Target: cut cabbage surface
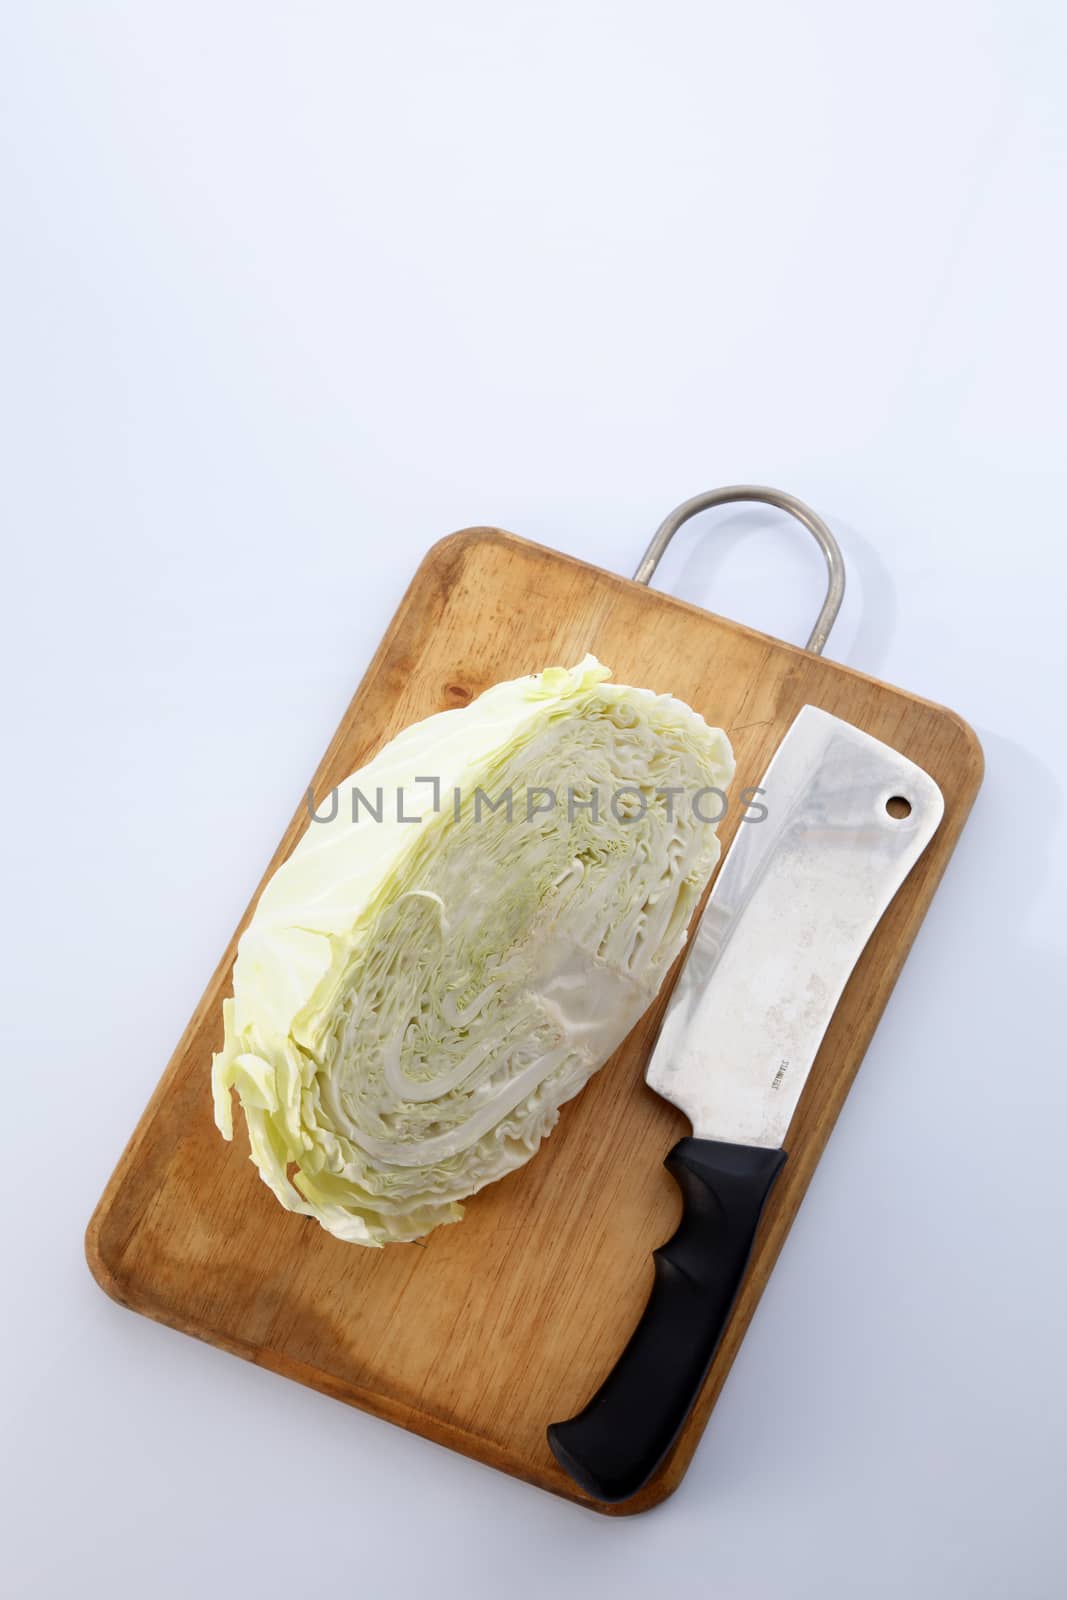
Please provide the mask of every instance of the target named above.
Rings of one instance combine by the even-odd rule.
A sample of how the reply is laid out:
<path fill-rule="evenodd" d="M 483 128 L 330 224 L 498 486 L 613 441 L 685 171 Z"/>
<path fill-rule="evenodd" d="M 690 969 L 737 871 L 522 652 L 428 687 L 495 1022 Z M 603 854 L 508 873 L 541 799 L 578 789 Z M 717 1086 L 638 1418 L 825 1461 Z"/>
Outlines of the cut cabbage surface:
<path fill-rule="evenodd" d="M 685 940 L 688 921 L 718 856 L 713 790 L 726 791 L 734 771 L 727 737 L 677 698 L 608 682 L 609 671 L 590 656 L 572 670 L 556 668 L 494 686 L 464 708 L 442 712 L 404 730 L 320 806 L 291 855 L 268 882 L 238 947 L 223 1047 L 212 1063 L 216 1122 L 227 1140 L 233 1136 L 232 1089 L 243 1107 L 254 1164 L 285 1208 L 312 1217 L 342 1240 L 370 1245 L 413 1240 L 463 1215 L 460 1201 L 528 1160 L 557 1121 L 559 1109 L 611 1055 L 650 1004 Z"/>

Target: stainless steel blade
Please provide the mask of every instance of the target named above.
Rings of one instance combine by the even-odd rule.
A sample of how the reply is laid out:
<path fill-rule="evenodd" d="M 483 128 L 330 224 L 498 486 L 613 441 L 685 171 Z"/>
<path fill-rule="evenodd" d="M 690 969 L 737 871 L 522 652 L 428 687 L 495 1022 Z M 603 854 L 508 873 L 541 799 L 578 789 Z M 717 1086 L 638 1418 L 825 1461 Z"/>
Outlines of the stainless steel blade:
<path fill-rule="evenodd" d="M 805 705 L 787 732 L 762 781 L 765 820 L 742 821 L 715 883 L 672 997 L 646 1073 L 648 1084 L 690 1116 L 696 1136 L 773 1148 L 781 1146 L 818 1048 L 852 969 L 887 907 L 936 830 L 945 809 L 941 790 L 927 773 L 890 747 L 821 709 Z"/>

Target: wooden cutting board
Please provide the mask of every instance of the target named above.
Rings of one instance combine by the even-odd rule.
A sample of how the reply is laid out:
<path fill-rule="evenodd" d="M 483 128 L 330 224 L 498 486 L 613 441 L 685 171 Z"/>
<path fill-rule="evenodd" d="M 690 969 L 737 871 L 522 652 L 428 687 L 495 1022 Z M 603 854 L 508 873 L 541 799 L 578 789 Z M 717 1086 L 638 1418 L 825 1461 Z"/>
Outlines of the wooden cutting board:
<path fill-rule="evenodd" d="M 689 1124 L 643 1084 L 643 1071 L 667 993 L 582 1094 L 563 1109 L 559 1126 L 530 1164 L 470 1200 L 465 1220 L 418 1243 L 372 1251 L 343 1243 L 279 1207 L 249 1161 L 242 1118 L 233 1145 L 224 1144 L 212 1122 L 209 1074 L 236 945 L 235 933 L 95 1212 L 87 1233 L 88 1263 L 101 1286 L 120 1303 L 580 1503 L 595 1506 L 559 1469 L 545 1441 L 546 1424 L 573 1415 L 606 1375 L 638 1318 L 651 1284 L 653 1250 L 673 1232 L 681 1209 L 677 1188 L 660 1163 Z M 602 1509 L 615 1516 L 647 1509 L 674 1490 L 686 1470 L 855 1073 L 980 785 L 983 761 L 974 733 L 953 713 L 787 644 L 500 530 L 475 528 L 443 539 L 425 557 L 313 780 L 317 802 L 406 725 L 440 709 L 464 704 L 492 683 L 595 653 L 621 681 L 677 694 L 729 733 L 737 758 L 737 789 L 756 784 L 797 710 L 808 702 L 847 719 L 920 763 L 939 783 L 947 803 L 942 827 L 884 918 L 855 970 L 818 1056 L 791 1131 L 788 1162 L 766 1208 L 747 1277 L 700 1399 L 675 1448 L 653 1481 L 629 1503 Z M 303 796 L 267 874 L 288 855 L 307 822 Z M 739 813 L 736 807 L 719 831 L 727 848 Z M 353 1449 L 374 1448 L 370 1435 L 353 1428 Z"/>

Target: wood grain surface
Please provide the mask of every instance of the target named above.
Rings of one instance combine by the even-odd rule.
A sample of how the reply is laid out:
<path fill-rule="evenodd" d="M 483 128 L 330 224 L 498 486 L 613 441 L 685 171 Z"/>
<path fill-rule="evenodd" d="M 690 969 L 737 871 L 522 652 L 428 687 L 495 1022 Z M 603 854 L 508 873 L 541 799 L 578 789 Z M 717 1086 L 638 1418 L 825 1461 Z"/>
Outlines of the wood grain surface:
<path fill-rule="evenodd" d="M 583 1093 L 564 1108 L 557 1129 L 529 1164 L 469 1201 L 465 1220 L 418 1243 L 371 1251 L 332 1239 L 313 1220 L 284 1213 L 250 1164 L 242 1118 L 230 1146 L 213 1126 L 209 1079 L 239 928 L 220 962 L 91 1220 L 85 1247 L 100 1286 L 122 1304 L 548 1489 L 615 1516 L 645 1510 L 672 1492 L 685 1472 L 860 1062 L 980 785 L 983 762 L 976 736 L 955 714 L 827 660 L 497 529 L 473 529 L 444 538 L 425 557 L 313 780 L 318 801 L 406 725 L 437 710 L 464 703 L 494 682 L 596 653 L 618 680 L 677 694 L 729 733 L 737 758 L 736 790 L 756 784 L 798 708 L 808 702 L 847 719 L 920 763 L 940 784 L 947 804 L 942 827 L 885 916 L 852 976 L 809 1079 L 788 1142 L 790 1157 L 765 1212 L 744 1286 L 699 1401 L 670 1457 L 641 1494 L 620 1507 L 597 1507 L 561 1473 L 546 1444 L 545 1426 L 578 1410 L 606 1374 L 639 1317 L 652 1280 L 651 1253 L 676 1227 L 681 1201 L 662 1159 L 689 1127 L 682 1115 L 647 1089 L 642 1075 L 667 992 Z M 265 877 L 288 855 L 307 822 L 303 797 Z M 728 847 L 739 814 L 736 806 L 719 831 Z"/>

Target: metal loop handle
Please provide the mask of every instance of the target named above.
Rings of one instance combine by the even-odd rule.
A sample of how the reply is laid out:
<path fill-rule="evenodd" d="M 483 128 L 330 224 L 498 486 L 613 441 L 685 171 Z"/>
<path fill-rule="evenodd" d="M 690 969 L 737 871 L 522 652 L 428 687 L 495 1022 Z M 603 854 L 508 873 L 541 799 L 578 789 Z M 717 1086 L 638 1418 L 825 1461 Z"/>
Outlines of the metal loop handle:
<path fill-rule="evenodd" d="M 825 599 L 805 648 L 810 652 L 818 655 L 822 653 L 839 610 L 845 590 L 845 567 L 840 547 L 827 525 L 805 504 L 787 493 L 770 488 L 751 485 L 728 486 L 698 495 L 681 504 L 665 518 L 654 535 L 634 575 L 635 581 L 648 585 L 672 537 L 686 521 L 703 511 L 734 502 L 759 502 L 781 509 L 802 523 L 816 540 L 825 558 L 828 570 L 828 585 Z"/>

